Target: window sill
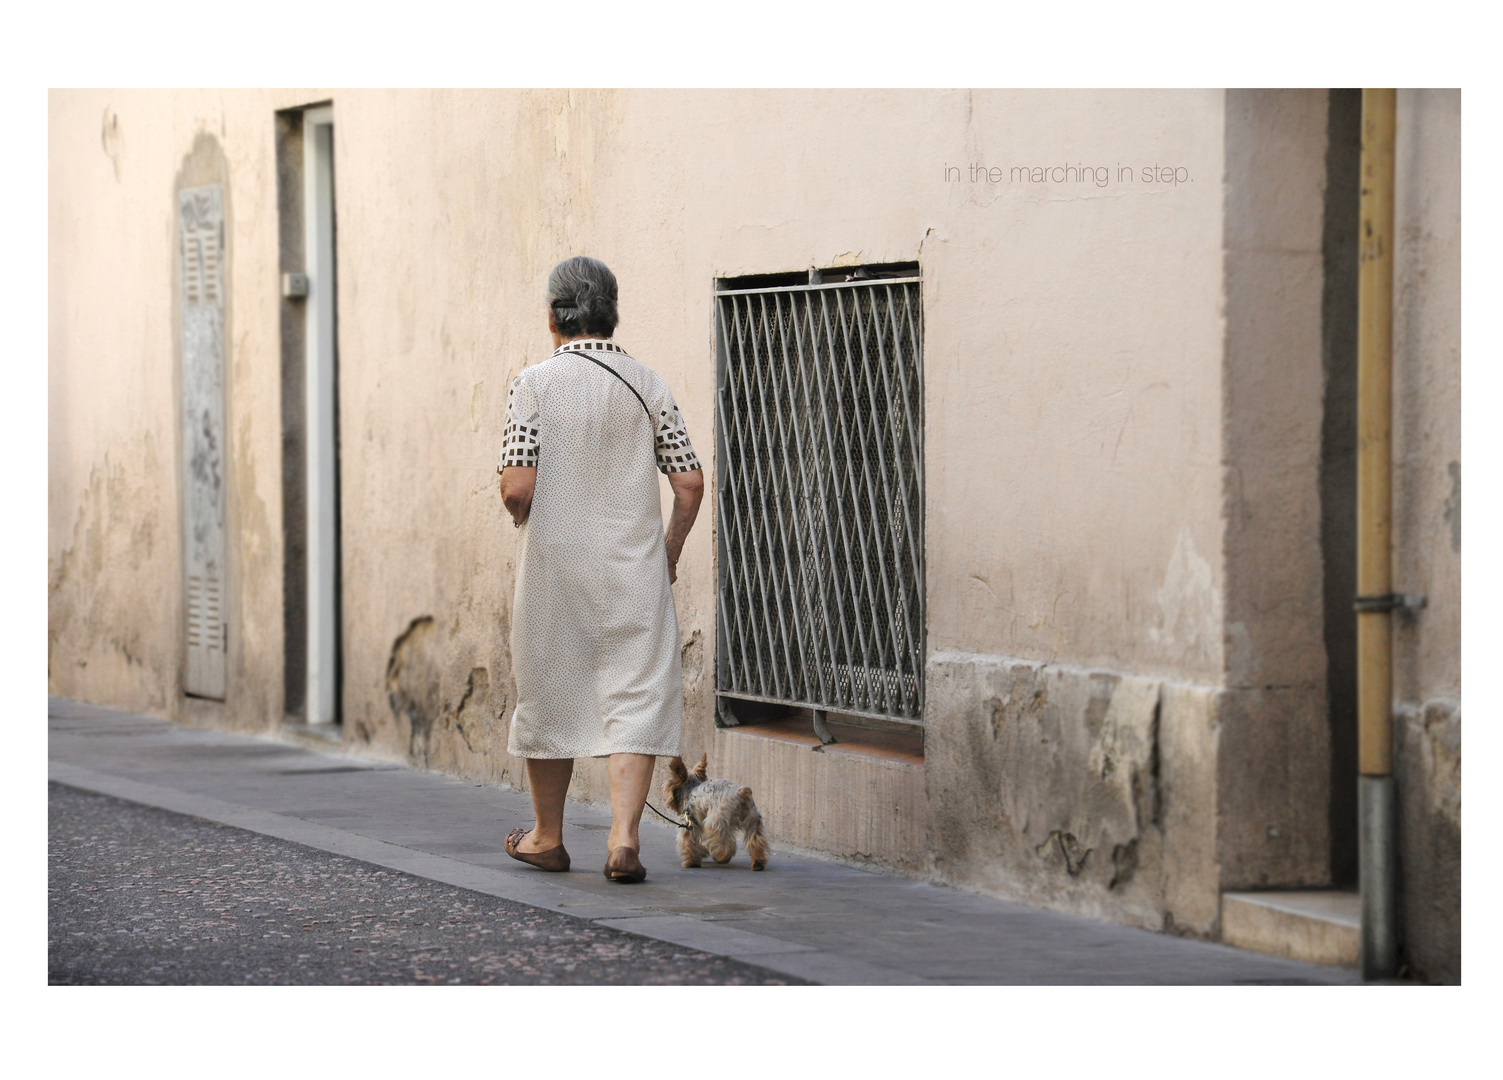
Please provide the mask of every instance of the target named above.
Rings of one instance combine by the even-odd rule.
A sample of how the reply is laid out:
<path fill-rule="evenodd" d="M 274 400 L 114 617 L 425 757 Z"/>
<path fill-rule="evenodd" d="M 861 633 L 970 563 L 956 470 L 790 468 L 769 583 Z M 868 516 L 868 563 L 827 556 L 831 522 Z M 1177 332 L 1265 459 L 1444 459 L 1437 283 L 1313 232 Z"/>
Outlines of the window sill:
<path fill-rule="evenodd" d="M 846 724 L 833 720 L 828 721 L 829 730 L 837 742 L 823 746 L 813 732 L 810 719 L 794 716 L 750 723 L 719 729 L 731 736 L 752 736 L 788 742 L 807 747 L 812 752 L 821 752 L 834 756 L 874 757 L 922 767 L 924 760 L 922 728 L 915 727 L 912 731 L 878 731 Z"/>

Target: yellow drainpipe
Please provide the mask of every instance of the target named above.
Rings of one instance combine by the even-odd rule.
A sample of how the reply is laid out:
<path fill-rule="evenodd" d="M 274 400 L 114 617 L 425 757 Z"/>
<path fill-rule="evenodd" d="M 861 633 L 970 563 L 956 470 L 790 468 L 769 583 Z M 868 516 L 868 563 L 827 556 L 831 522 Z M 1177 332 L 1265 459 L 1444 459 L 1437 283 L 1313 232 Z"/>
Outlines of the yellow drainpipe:
<path fill-rule="evenodd" d="M 1362 968 L 1365 979 L 1390 977 L 1397 971 L 1395 796 L 1392 772 L 1392 610 L 1403 603 L 1392 591 L 1391 511 L 1392 507 L 1392 316 L 1394 208 L 1395 89 L 1363 89 L 1362 116 L 1358 305 L 1357 608 L 1360 878 L 1362 907 Z"/>

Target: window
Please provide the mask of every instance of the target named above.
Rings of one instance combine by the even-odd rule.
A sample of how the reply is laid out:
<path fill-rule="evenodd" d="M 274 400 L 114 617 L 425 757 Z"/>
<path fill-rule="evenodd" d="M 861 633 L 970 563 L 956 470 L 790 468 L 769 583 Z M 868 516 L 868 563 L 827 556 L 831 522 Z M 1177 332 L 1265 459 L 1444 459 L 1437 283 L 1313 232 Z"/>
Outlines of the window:
<path fill-rule="evenodd" d="M 717 404 L 718 696 L 918 723 L 922 722 L 924 649 L 922 312 L 917 264 L 815 271 L 806 276 L 723 280 L 717 293 L 718 375 Z"/>

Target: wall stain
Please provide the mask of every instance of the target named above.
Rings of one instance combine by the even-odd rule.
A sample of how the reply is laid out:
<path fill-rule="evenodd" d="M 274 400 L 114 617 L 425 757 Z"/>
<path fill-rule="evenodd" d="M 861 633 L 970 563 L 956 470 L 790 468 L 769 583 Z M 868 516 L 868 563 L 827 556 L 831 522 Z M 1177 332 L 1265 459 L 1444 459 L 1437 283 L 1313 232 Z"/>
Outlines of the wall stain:
<path fill-rule="evenodd" d="M 1130 883 L 1138 867 L 1138 853 L 1139 843 L 1137 839 L 1133 839 L 1125 844 L 1114 845 L 1112 854 L 1113 874 L 1107 885 L 1109 890 Z"/>
<path fill-rule="evenodd" d="M 1093 741 L 1101 747 L 1102 757 L 1099 775 L 1102 780 L 1110 778 L 1116 771 L 1116 760 L 1112 753 L 1115 740 L 1104 736 L 1116 733 L 1104 731 L 1113 696 L 1121 677 L 1103 673 L 1092 673 L 1090 677 L 1090 696 L 1084 716 L 1085 727 Z"/>
<path fill-rule="evenodd" d="M 124 151 L 124 136 L 118 115 L 111 108 L 106 107 L 103 115 L 101 131 L 101 143 L 103 151 L 111 162 L 114 178 L 118 184 L 121 177 L 121 161 Z"/>
<path fill-rule="evenodd" d="M 473 702 L 476 708 L 483 706 L 489 696 L 490 680 L 488 670 L 484 667 L 477 667 L 472 669 L 468 677 L 466 688 L 459 704 L 452 715 L 453 726 L 470 752 L 485 755 L 484 749 L 477 751 L 465 726 L 466 712 Z"/>
<path fill-rule="evenodd" d="M 1045 840 L 1035 848 L 1035 853 L 1046 858 L 1057 851 L 1062 858 L 1067 872 L 1072 877 L 1079 876 L 1094 848 L 1082 848 L 1074 834 L 1054 829 Z"/>
<path fill-rule="evenodd" d="M 681 666 L 687 671 L 691 665 L 691 657 L 697 660 L 697 648 L 702 636 L 701 629 L 695 629 L 690 636 L 683 644 L 681 648 Z"/>
<path fill-rule="evenodd" d="M 1160 747 L 1162 704 L 1162 687 L 1155 700 L 1148 731 L 1149 753 L 1146 784 L 1141 770 L 1134 768 L 1131 774 L 1131 790 L 1138 834 L 1149 828 L 1162 828 L 1161 758 Z"/>
<path fill-rule="evenodd" d="M 414 619 L 395 641 L 387 665 L 386 678 L 389 706 L 396 717 L 407 721 L 409 728 L 409 759 L 428 764 L 430 730 L 440 711 L 440 676 L 434 648 L 435 622 L 432 616 L 425 615 Z"/>
<path fill-rule="evenodd" d="M 1450 529 L 1450 544 L 1453 552 L 1459 553 L 1461 548 L 1461 468 L 1459 462 L 1453 461 L 1448 464 L 1447 469 L 1451 479 L 1451 492 L 1444 504 L 1443 516 Z"/>

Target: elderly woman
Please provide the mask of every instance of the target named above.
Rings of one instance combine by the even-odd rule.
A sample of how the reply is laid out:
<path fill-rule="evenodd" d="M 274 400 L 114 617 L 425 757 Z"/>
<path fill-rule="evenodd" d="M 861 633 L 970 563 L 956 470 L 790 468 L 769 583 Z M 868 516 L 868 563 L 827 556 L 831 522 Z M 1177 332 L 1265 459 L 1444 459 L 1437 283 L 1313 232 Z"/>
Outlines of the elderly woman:
<path fill-rule="evenodd" d="M 678 628 L 670 584 L 703 495 L 703 473 L 665 381 L 610 340 L 618 322 L 616 278 L 599 260 L 577 256 L 556 266 L 547 281 L 548 325 L 556 349 L 548 359 L 522 370 L 510 390 L 499 481 L 503 502 L 522 533 L 511 630 L 512 660 L 518 698 L 510 729 L 508 753 L 526 758 L 536 823 L 530 831 L 514 829 L 504 843 L 510 856 L 551 872 L 570 869 L 562 833 L 564 805 L 575 757 L 608 757 L 612 812 L 605 876 L 615 882 L 640 882 L 647 876 L 639 858 L 639 826 L 656 756 L 679 753 L 682 691 Z M 656 474 L 666 472 L 675 498 L 665 535 Z"/>

